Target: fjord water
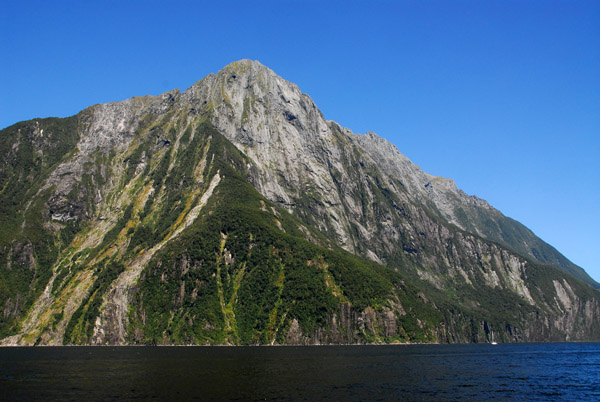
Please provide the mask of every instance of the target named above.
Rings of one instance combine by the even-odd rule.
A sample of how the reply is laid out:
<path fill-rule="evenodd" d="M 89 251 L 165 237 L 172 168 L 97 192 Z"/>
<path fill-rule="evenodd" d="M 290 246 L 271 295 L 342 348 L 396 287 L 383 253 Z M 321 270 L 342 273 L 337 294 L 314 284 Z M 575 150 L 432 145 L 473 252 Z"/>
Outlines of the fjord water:
<path fill-rule="evenodd" d="M 600 343 L 571 344 L 441 345 L 377 346 L 255 347 L 80 347 L 0 348 L 0 399 L 5 400 L 307 400 L 418 400 L 528 400 L 585 401 L 600 400 Z"/>

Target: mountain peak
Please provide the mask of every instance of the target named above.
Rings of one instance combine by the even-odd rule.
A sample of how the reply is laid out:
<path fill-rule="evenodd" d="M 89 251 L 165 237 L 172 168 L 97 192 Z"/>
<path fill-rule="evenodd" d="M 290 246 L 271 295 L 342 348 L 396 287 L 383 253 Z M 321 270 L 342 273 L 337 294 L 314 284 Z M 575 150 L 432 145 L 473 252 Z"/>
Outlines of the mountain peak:
<path fill-rule="evenodd" d="M 216 73 L 212 73 L 195 83 L 188 91 L 192 91 L 207 85 L 208 82 L 213 85 L 217 82 L 221 84 L 218 85 L 226 86 L 236 81 L 256 81 L 260 79 L 261 82 L 265 82 L 277 78 L 282 79 L 272 70 L 256 60 L 242 59 L 230 63 L 226 65 Z"/>
<path fill-rule="evenodd" d="M 243 59 L 231 63 L 222 68 L 215 76 L 218 81 L 225 80 L 225 82 L 232 82 L 236 80 L 239 80 L 247 82 L 255 82 L 259 81 L 264 83 L 277 78 L 281 79 L 275 72 L 258 61 L 257 60 Z"/>
<path fill-rule="evenodd" d="M 230 63 L 224 67 L 221 71 L 239 72 L 242 73 L 249 70 L 267 70 L 272 71 L 267 67 L 257 60 L 245 59 L 241 59 Z"/>
<path fill-rule="evenodd" d="M 195 84 L 185 92 L 184 98 L 196 108 L 210 112 L 212 123 L 232 141 L 246 145 L 269 142 L 276 131 L 283 134 L 289 127 L 280 126 L 291 124 L 300 132 L 314 131 L 316 119 L 321 126 L 326 126 L 324 119 L 314 103 L 308 95 L 302 93 L 296 85 L 280 77 L 272 70 L 257 61 L 243 59 L 229 64 L 215 74 L 211 74 Z"/>

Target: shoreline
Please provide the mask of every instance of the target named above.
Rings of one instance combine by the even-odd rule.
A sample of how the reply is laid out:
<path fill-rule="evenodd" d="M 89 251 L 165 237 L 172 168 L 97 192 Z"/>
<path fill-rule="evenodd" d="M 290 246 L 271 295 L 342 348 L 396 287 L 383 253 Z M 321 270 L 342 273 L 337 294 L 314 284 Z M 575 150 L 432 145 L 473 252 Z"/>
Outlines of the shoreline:
<path fill-rule="evenodd" d="M 211 348 L 288 348 L 292 347 L 296 348 L 327 347 L 369 347 L 390 346 L 407 347 L 405 346 L 450 345 L 479 345 L 498 346 L 503 345 L 502 343 L 495 345 L 487 343 L 374 343 L 324 344 L 284 344 L 236 345 L 217 344 L 201 345 L 155 345 L 139 344 L 117 345 L 18 345 L 14 344 L 10 345 L 0 345 L 0 349 L 19 348 Z M 591 340 L 585 341 L 573 341 L 523 342 L 503 343 L 506 345 L 523 345 L 546 344 L 599 344 L 600 340 L 595 341 Z"/>

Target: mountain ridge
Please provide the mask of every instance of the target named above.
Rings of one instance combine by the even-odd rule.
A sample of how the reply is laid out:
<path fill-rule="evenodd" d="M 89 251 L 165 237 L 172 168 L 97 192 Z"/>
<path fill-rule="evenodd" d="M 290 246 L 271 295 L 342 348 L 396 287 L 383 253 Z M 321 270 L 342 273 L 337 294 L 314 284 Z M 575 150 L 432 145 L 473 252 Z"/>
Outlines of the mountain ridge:
<path fill-rule="evenodd" d="M 493 327 L 498 340 L 510 341 L 598 339 L 599 293 L 570 274 L 586 274 L 516 221 L 508 219 L 484 201 L 459 191 L 452 180 L 426 174 L 390 143 L 372 133 L 356 134 L 325 118 L 308 95 L 258 62 L 242 60 L 202 79 L 186 90 L 91 106 L 72 118 L 36 120 L 19 123 L 2 131 L 0 146 L 7 156 L 0 166 L 2 225 L 0 252 L 0 332 L 4 344 L 128 344 L 132 343 L 221 344 L 413 342 L 486 342 Z"/>
<path fill-rule="evenodd" d="M 385 164 L 392 175 L 406 179 L 402 182 L 412 194 L 417 194 L 422 198 L 427 198 L 434 203 L 433 208 L 439 210 L 439 215 L 447 222 L 467 231 L 504 245 L 523 255 L 541 262 L 556 265 L 599 289 L 599 284 L 589 277 L 585 272 L 538 238 L 530 230 L 514 220 L 507 218 L 485 201 L 458 190 L 453 180 L 431 175 L 423 171 L 398 150 L 396 146 L 371 132 L 364 135 L 356 134 L 334 122 L 326 121 L 319 110 L 318 117 L 320 126 L 306 131 L 322 133 L 324 124 L 335 124 L 338 130 L 356 140 L 365 149 L 369 151 L 372 159 L 380 164 Z M 234 75 L 237 79 L 250 71 L 252 75 L 276 77 L 278 89 L 287 93 L 283 96 L 287 103 L 294 102 L 299 105 L 306 101 L 309 109 L 318 110 L 308 95 L 302 93 L 297 86 L 277 76 L 273 71 L 256 61 L 242 60 L 230 64 L 218 73 L 222 76 L 221 82 L 229 82 Z M 261 143 L 268 142 L 264 131 L 243 127 L 243 112 L 238 110 L 234 120 L 241 123 L 232 127 L 223 124 L 222 119 L 213 122 L 240 148 L 247 150 L 248 132 L 258 133 Z M 495 215 L 492 220 L 493 229 L 472 225 L 471 221 L 479 219 L 479 207 L 491 212 Z M 527 244 L 523 247 L 520 242 L 509 241 L 514 232 L 518 232 L 520 237 Z M 455 198 L 459 199 L 462 209 L 467 208 L 470 210 L 453 210 L 450 206 L 454 204 Z M 277 105 L 287 115 L 296 116 L 284 105 Z M 294 111 L 299 116 L 303 110 L 297 107 Z M 224 93 L 228 86 L 224 85 L 219 89 Z M 193 85 L 202 86 L 202 80 Z M 238 101 L 243 104 L 248 98 Z M 239 132 L 244 133 L 245 137 L 240 137 Z M 222 107 L 228 102 L 221 102 Z M 288 85 L 291 89 L 285 89 Z"/>

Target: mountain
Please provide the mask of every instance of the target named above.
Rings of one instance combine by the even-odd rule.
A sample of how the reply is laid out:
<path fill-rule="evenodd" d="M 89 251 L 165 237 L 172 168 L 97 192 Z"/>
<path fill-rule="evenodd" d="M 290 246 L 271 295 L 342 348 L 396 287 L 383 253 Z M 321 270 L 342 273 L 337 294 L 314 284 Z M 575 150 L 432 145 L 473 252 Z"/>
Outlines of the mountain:
<path fill-rule="evenodd" d="M 325 118 L 308 95 L 257 61 L 241 60 L 203 79 L 186 90 L 92 106 L 67 119 L 36 119 L 16 124 L 0 132 L 0 229 L 0 336 L 3 344 L 293 344 L 396 342 L 486 342 L 493 338 L 501 342 L 587 340 L 600 340 L 600 290 L 588 275 L 521 224 L 504 216 L 484 201 L 459 191 L 452 180 L 427 174 L 385 140 L 372 133 L 358 135 Z"/>

